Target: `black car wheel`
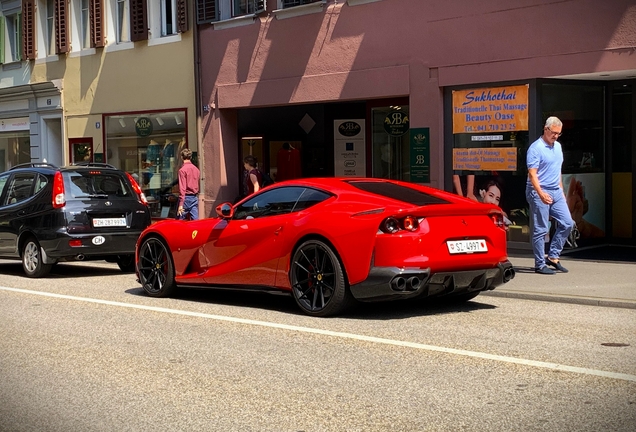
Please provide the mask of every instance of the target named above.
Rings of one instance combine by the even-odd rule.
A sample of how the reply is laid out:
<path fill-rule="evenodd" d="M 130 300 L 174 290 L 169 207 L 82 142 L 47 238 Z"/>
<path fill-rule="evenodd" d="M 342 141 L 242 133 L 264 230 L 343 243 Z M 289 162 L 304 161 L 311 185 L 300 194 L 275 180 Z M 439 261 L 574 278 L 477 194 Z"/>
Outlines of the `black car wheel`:
<path fill-rule="evenodd" d="M 135 259 L 134 255 L 130 254 L 131 255 L 118 255 L 116 261 L 120 269 L 124 272 L 134 272 L 135 268 Z"/>
<path fill-rule="evenodd" d="M 39 278 L 48 274 L 52 268 L 52 264 L 44 264 L 40 246 L 36 239 L 31 237 L 24 242 L 22 250 L 22 260 L 23 268 L 27 276 L 33 278 Z"/>
<path fill-rule="evenodd" d="M 337 256 L 329 246 L 318 240 L 309 240 L 300 245 L 293 255 L 291 264 L 290 279 L 293 295 L 297 303 L 304 312 L 313 316 L 325 316 L 337 314 L 348 307 L 352 298 L 346 287 L 344 272 Z"/>
<path fill-rule="evenodd" d="M 170 252 L 164 242 L 160 239 L 156 237 L 149 237 L 144 240 L 139 250 L 139 257 L 138 268 L 139 278 L 145 292 L 152 297 L 168 297 L 176 290 L 176 283 L 174 277 L 174 267 Z"/>

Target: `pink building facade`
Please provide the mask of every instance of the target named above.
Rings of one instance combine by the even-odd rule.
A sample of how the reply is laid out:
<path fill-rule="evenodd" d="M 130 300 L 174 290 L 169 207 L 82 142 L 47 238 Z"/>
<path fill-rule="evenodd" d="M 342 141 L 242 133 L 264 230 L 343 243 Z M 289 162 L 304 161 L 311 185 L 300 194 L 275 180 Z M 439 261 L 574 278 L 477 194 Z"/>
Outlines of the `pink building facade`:
<path fill-rule="evenodd" d="M 582 244 L 615 241 L 635 244 L 636 218 L 636 127 L 636 1 L 624 0 L 575 0 L 567 2 L 528 0 L 467 2 L 456 0 L 437 2 L 422 0 L 256 1 L 198 0 L 196 9 L 198 26 L 198 91 L 201 107 L 199 148 L 204 177 L 203 214 L 210 215 L 218 202 L 232 201 L 242 193 L 242 157 L 252 153 L 276 181 L 294 177 L 337 176 L 387 177 L 426 184 L 482 201 L 494 182 L 501 206 L 510 218 L 509 242 L 527 246 L 529 227 L 524 191 L 526 178 L 525 151 L 541 134 L 546 117 L 556 115 L 563 121 L 564 183 L 578 221 L 595 228 L 581 237 Z M 585 209 L 575 211 L 575 201 Z"/>

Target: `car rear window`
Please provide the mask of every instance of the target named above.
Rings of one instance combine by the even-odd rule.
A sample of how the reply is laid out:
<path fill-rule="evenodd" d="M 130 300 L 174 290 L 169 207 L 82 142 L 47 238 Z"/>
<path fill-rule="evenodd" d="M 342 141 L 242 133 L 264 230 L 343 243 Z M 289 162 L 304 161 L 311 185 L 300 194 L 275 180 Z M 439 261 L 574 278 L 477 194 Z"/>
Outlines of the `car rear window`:
<path fill-rule="evenodd" d="M 64 186 L 66 192 L 67 198 L 98 198 L 102 197 L 111 199 L 116 198 L 136 198 L 128 183 L 120 173 L 96 170 L 94 171 L 71 171 L 63 172 Z"/>
<path fill-rule="evenodd" d="M 349 184 L 357 188 L 367 192 L 383 196 L 389 198 L 402 201 L 413 205 L 420 206 L 434 204 L 446 204 L 450 202 L 437 197 L 409 187 L 399 185 L 392 183 L 375 181 L 371 182 L 359 181 L 350 181 Z"/>

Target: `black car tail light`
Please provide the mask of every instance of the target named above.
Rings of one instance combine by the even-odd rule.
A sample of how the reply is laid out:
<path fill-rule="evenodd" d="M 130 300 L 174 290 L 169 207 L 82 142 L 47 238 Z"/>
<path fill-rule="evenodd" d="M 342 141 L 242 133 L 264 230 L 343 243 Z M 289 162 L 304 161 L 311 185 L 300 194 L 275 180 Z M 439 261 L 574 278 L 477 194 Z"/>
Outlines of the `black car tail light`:
<path fill-rule="evenodd" d="M 145 196 L 137 182 L 127 171 L 126 174 L 135 192 L 138 196 L 140 201 L 145 205 L 147 206 L 148 202 Z"/>
<path fill-rule="evenodd" d="M 383 232 L 391 234 L 398 232 L 400 228 L 399 227 L 399 222 L 396 218 L 392 217 L 389 217 L 382 221 L 380 228 Z"/>
<path fill-rule="evenodd" d="M 62 174 L 59 170 L 54 174 L 53 187 L 52 204 L 54 208 L 60 208 L 64 206 L 66 202 L 65 199 L 65 195 L 64 184 Z"/>

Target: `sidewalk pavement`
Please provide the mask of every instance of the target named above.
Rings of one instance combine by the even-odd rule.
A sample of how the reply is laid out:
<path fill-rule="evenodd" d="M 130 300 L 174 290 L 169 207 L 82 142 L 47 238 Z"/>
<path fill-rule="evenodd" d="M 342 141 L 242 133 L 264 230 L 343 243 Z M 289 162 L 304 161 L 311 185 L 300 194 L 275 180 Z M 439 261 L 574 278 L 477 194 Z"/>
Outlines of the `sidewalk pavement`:
<path fill-rule="evenodd" d="M 509 258 L 515 269 L 516 275 L 514 279 L 492 291 L 484 291 L 480 295 L 571 303 L 600 306 L 616 307 L 636 309 L 636 263 L 630 263 L 568 259 L 566 255 L 561 257 L 561 264 L 568 269 L 568 273 L 557 272 L 553 275 L 544 275 L 535 273 L 533 256 L 526 254 L 516 254 L 510 253 Z"/>

